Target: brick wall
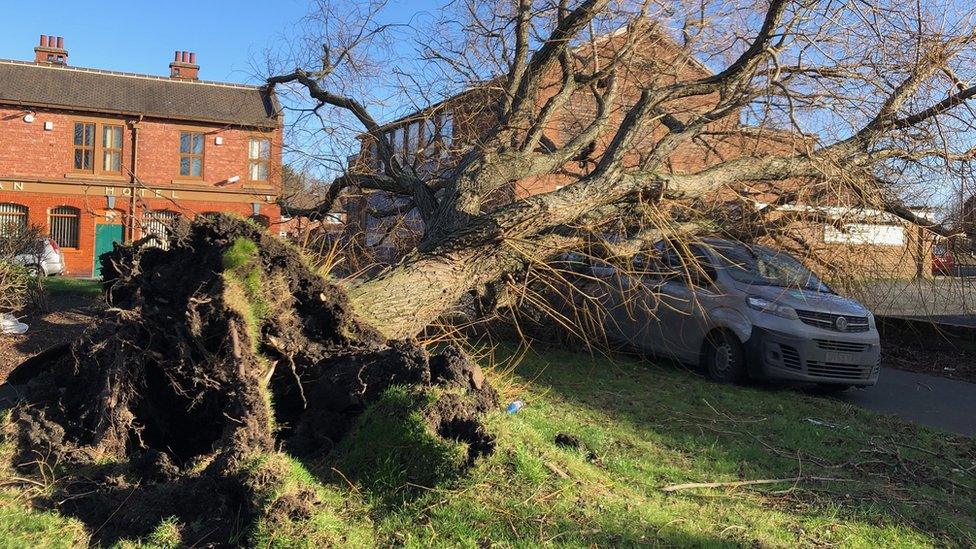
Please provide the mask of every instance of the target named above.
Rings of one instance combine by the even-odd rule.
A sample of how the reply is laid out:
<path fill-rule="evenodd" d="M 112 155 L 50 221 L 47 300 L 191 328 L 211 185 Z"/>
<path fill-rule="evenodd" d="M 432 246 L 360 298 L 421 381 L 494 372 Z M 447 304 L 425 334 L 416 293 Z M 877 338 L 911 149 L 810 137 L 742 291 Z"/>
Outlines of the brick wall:
<path fill-rule="evenodd" d="M 0 178 L 18 178 L 63 179 L 67 177 L 95 177 L 86 175 L 80 176 L 73 170 L 73 130 L 75 121 L 90 121 L 111 123 L 123 126 L 122 174 L 117 176 L 98 174 L 98 180 L 128 180 L 132 164 L 132 130 L 126 122 L 133 118 L 87 115 L 83 113 L 54 110 L 36 110 L 35 121 L 31 123 L 24 122 L 25 109 L 0 107 L 0 133 L 3 137 L 3 144 L 0 148 Z M 163 185 L 186 179 L 179 176 L 179 139 L 181 131 L 205 132 L 203 180 L 195 183 L 212 186 L 235 176 L 240 177 L 240 182 L 233 184 L 231 188 L 247 186 L 248 166 L 247 153 L 248 139 L 254 135 L 271 139 L 273 146 L 269 184 L 280 187 L 280 163 L 273 160 L 280 159 L 281 129 L 252 131 L 209 124 L 190 124 L 148 119 L 139 123 L 138 176 L 145 184 Z M 53 130 L 44 130 L 45 122 L 53 122 Z M 218 137 L 223 141 L 221 145 L 215 144 Z"/>
<path fill-rule="evenodd" d="M 49 215 L 52 208 L 65 205 L 79 208 L 79 242 L 76 248 L 62 247 L 68 275 L 90 276 L 94 262 L 95 225 L 105 223 L 124 224 L 126 241 L 141 237 L 140 222 L 146 211 L 168 210 L 189 218 L 203 212 L 226 212 L 252 217 L 254 203 L 260 204 L 260 215 L 267 218 L 272 232 L 280 231 L 280 211 L 273 199 L 280 195 L 282 130 L 250 130 L 207 124 L 192 124 L 147 118 L 138 123 L 137 175 L 140 187 L 147 188 L 136 193 L 134 208 L 130 182 L 132 167 L 132 118 L 92 115 L 73 111 L 34 109 L 35 119 L 31 124 L 24 121 L 25 109 L 0 106 L 0 201 L 28 206 L 28 224 L 39 226 L 46 232 L 50 231 Z M 103 122 L 123 126 L 122 174 L 80 173 L 73 170 L 73 130 L 75 121 Z M 205 133 L 203 177 L 195 181 L 179 176 L 179 139 L 181 130 Z M 253 136 L 271 138 L 272 148 L 268 182 L 248 182 L 248 139 Z M 114 186 L 115 206 L 109 211 L 106 191 Z M 227 183 L 228 178 L 240 177 L 239 182 Z M 45 123 L 52 123 L 51 129 L 45 129 Z M 193 199 L 181 198 L 192 193 Z"/>

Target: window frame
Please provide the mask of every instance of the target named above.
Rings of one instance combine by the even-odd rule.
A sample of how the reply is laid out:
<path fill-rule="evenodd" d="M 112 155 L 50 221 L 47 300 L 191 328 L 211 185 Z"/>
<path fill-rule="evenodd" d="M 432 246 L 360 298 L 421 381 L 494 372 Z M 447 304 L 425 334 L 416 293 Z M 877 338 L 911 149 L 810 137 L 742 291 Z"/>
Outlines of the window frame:
<path fill-rule="evenodd" d="M 67 204 L 63 204 L 48 209 L 48 234 L 61 248 L 70 249 L 80 249 L 81 221 L 81 209 Z M 54 218 L 63 219 L 68 219 L 73 218 L 75 221 L 74 240 L 73 245 L 59 238 L 54 235 Z M 73 211 L 70 213 L 56 211 L 61 209 Z"/>
<path fill-rule="evenodd" d="M 101 139 L 96 139 L 97 156 L 101 161 L 102 168 L 98 173 L 122 175 L 124 167 L 124 145 L 125 137 L 124 124 L 107 123 L 98 123 L 97 125 Z M 117 152 L 119 156 L 119 168 L 117 171 L 104 169 L 105 152 Z M 105 130 L 110 129 L 119 129 L 119 140 L 118 147 L 107 147 L 104 145 L 105 137 Z"/>
<path fill-rule="evenodd" d="M 29 226 L 29 215 L 30 209 L 28 205 L 11 202 L 0 202 L 0 236 L 14 236 L 13 234 L 7 235 L 6 230 L 7 226 L 17 224 L 17 231 L 26 230 Z M 5 206 L 12 206 L 11 211 L 2 211 Z M 7 222 L 2 221 L 3 218 L 7 218 Z"/>
<path fill-rule="evenodd" d="M 71 171 L 77 173 L 86 173 L 95 174 L 96 159 L 98 158 L 96 149 L 98 142 L 98 123 L 90 120 L 73 120 L 71 136 L 72 145 L 71 164 Z M 83 145 L 78 145 L 75 141 L 77 130 L 79 125 L 92 127 L 92 142 L 90 146 Z M 89 168 L 77 167 L 76 158 L 79 151 L 82 151 L 82 160 L 84 157 L 84 151 L 90 151 L 91 164 Z M 83 128 L 82 135 L 82 141 L 84 142 L 85 131 Z"/>
<path fill-rule="evenodd" d="M 71 143 L 70 174 L 85 174 L 121 177 L 125 169 L 125 156 L 126 146 L 125 121 L 94 118 L 74 118 L 71 122 Z M 92 145 L 88 146 L 74 144 L 75 128 L 79 124 L 93 126 Z M 105 128 L 117 128 L 121 130 L 118 147 L 106 148 L 103 144 Z M 118 152 L 119 156 L 119 171 L 104 170 L 104 151 Z M 78 150 L 91 151 L 91 168 L 77 168 L 75 164 L 75 154 Z"/>
<path fill-rule="evenodd" d="M 205 179 L 206 167 L 206 140 L 207 132 L 190 129 L 180 129 L 178 140 L 178 157 L 177 170 L 178 178 L 184 180 L 193 180 L 197 181 Z M 200 136 L 201 148 L 201 153 L 192 153 L 192 136 Z M 185 154 L 182 149 L 182 143 L 184 134 L 191 136 L 190 148 L 191 152 Z M 200 163 L 200 175 L 192 175 L 192 160 L 199 157 Z M 182 166 L 184 158 L 190 159 L 190 174 L 182 174 Z"/>
<path fill-rule="evenodd" d="M 247 140 L 247 182 L 270 184 L 271 176 L 272 142 L 271 136 L 261 135 L 250 135 Z M 251 157 L 251 145 L 252 141 L 267 141 L 267 157 L 263 159 Z M 252 166 L 260 164 L 265 164 L 265 179 L 252 179 Z"/>

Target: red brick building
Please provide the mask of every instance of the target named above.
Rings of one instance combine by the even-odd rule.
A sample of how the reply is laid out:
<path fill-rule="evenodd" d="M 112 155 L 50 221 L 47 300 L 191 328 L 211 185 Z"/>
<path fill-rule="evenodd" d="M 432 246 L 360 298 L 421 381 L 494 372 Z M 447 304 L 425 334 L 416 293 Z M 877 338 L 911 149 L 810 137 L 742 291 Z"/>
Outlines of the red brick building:
<path fill-rule="evenodd" d="M 274 94 L 261 87 L 199 80 L 195 53 L 176 52 L 168 77 L 69 67 L 63 38 L 42 36 L 33 62 L 0 59 L 0 231 L 16 226 L 39 226 L 60 244 L 69 276 L 98 275 L 97 255 L 112 248 L 113 242 L 131 241 L 149 234 L 165 234 L 172 219 L 216 212 L 233 212 L 267 225 L 279 222 L 280 212 L 276 203 L 281 187 L 282 117 Z"/>

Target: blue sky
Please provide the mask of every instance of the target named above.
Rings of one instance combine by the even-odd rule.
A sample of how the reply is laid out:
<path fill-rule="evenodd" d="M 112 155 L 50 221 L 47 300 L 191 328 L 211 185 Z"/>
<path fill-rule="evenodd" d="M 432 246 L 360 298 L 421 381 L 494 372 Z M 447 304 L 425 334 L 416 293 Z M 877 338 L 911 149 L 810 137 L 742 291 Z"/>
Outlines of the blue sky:
<path fill-rule="evenodd" d="M 253 81 L 252 59 L 262 60 L 264 49 L 273 45 L 292 25 L 307 13 L 307 0 L 204 0 L 184 1 L 162 0 L 100 0 L 57 0 L 42 2 L 35 0 L 0 0 L 3 16 L 3 31 L 0 35 L 0 59 L 33 60 L 33 50 L 40 34 L 64 36 L 70 65 L 163 75 L 167 75 L 174 50 L 196 51 L 202 79 L 239 82 Z"/>

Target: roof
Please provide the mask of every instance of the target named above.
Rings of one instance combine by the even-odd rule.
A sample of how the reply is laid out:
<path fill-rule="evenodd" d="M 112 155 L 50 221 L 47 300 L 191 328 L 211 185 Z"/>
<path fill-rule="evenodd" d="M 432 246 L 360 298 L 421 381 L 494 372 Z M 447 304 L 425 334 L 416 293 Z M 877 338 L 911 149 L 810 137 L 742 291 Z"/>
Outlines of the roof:
<path fill-rule="evenodd" d="M 102 113 L 133 115 L 179 120 L 261 127 L 275 127 L 279 124 L 277 116 L 279 109 L 275 96 L 264 87 L 201 81 L 174 80 L 166 77 L 71 67 L 46 65 L 19 61 L 0 60 L 0 103 L 36 107 L 50 107 Z"/>

